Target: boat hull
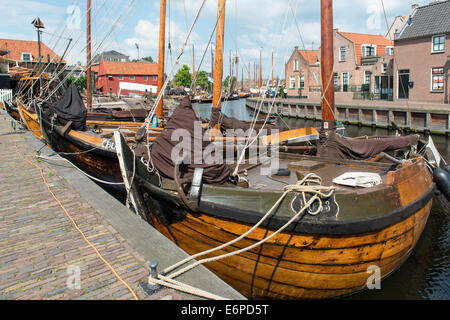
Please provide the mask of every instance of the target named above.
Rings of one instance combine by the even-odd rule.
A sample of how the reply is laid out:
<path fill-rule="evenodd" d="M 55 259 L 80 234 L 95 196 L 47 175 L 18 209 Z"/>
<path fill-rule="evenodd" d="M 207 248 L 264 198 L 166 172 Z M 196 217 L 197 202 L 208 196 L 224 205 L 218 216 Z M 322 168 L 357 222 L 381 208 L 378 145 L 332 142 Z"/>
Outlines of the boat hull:
<path fill-rule="evenodd" d="M 41 137 L 42 139 L 42 134 L 39 122 L 38 123 L 37 115 L 28 111 L 23 104 L 19 102 L 18 105 L 18 111 L 21 119 L 29 131 L 31 131 L 34 135 L 40 139 Z"/>
<path fill-rule="evenodd" d="M 87 134 L 81 131 L 71 130 L 64 134 L 61 133 L 62 126 L 51 125 L 49 120 L 44 117 L 42 119 L 42 130 L 46 139 L 52 150 L 68 160 L 74 165 L 89 176 L 93 177 L 104 187 L 125 192 L 118 162 L 114 148 L 104 148 L 105 142 L 112 143 L 109 139 L 105 139 L 98 137 L 91 137 Z"/>
<path fill-rule="evenodd" d="M 220 260 L 204 264 L 214 273 L 248 298 L 255 299 L 320 299 L 340 297 L 367 289 L 373 278 L 375 267 L 379 272 L 380 280 L 388 276 L 402 265 L 414 248 L 427 222 L 431 207 L 435 187 L 422 160 L 413 165 L 399 170 L 389 177 L 393 185 L 390 198 L 384 201 L 395 203 L 396 209 L 376 218 L 359 219 L 346 223 L 339 224 L 335 221 L 310 223 L 300 220 L 292 226 L 254 249 Z M 232 193 L 221 195 L 231 203 L 226 207 L 200 201 L 199 212 L 190 212 L 173 193 L 158 187 L 158 181 L 141 166 L 140 161 L 133 160 L 131 152 L 124 147 L 122 153 L 122 174 L 131 182 L 133 162 L 136 166 L 131 193 L 136 200 L 134 204 L 138 213 L 169 239 L 191 255 L 217 247 L 234 239 L 245 233 L 262 217 L 261 212 L 248 212 L 232 206 L 235 198 Z M 247 247 L 272 234 L 282 223 L 277 224 L 276 217 L 268 218 L 275 221 L 263 224 L 243 239 L 226 248 L 204 257 L 216 256 Z M 342 206 L 341 211 L 345 209 L 344 200 L 335 198 Z M 364 210 L 370 210 L 361 206 L 359 216 L 364 217 Z M 374 194 L 375 204 L 383 195 Z M 239 190 L 241 194 L 247 191 Z"/>

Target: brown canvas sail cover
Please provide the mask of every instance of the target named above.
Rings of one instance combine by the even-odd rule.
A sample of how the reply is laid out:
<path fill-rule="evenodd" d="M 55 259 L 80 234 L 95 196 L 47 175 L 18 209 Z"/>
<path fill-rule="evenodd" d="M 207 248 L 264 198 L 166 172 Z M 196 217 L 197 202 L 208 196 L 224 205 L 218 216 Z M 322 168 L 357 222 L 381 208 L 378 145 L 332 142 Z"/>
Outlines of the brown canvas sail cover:
<path fill-rule="evenodd" d="M 227 115 L 223 114 L 219 108 L 212 108 L 211 116 L 209 123 L 210 127 L 214 127 L 216 124 L 220 124 L 220 128 L 223 132 L 229 129 L 241 129 L 245 131 L 249 130 L 251 126 L 251 123 L 239 120 L 235 118 L 226 116 Z M 272 131 L 275 130 L 278 132 L 289 130 L 288 128 L 282 127 L 273 126 L 266 123 L 265 125 L 259 124 L 255 124 L 254 129 L 257 130 L 266 129 L 268 134 L 272 134 Z"/>
<path fill-rule="evenodd" d="M 418 136 L 416 135 L 403 136 L 399 137 L 373 138 L 369 139 L 349 138 L 339 135 L 334 130 L 326 131 L 321 129 L 320 133 L 318 149 L 318 156 L 339 159 L 364 160 L 372 158 L 383 152 L 397 150 L 409 147 L 418 143 Z"/>
<path fill-rule="evenodd" d="M 176 159 L 172 159 L 172 151 L 176 146 L 180 144 L 181 140 L 173 139 L 175 130 L 180 129 L 184 129 L 190 136 L 190 150 L 188 159 L 183 162 L 187 165 L 180 166 L 181 178 L 192 178 L 195 168 L 204 168 L 203 181 L 212 184 L 221 184 L 226 182 L 232 172 L 231 167 L 224 163 L 205 164 L 202 160 L 200 164 L 194 159 L 202 159 L 206 148 L 211 148 L 211 142 L 203 139 L 204 133 L 203 129 L 201 136 L 195 135 L 194 123 L 201 120 L 197 117 L 193 109 L 189 98 L 185 97 L 176 108 L 161 134 L 156 139 L 151 148 L 151 154 L 152 162 L 158 171 L 170 178 L 174 179 L 174 168 Z M 193 153 L 201 151 L 201 155 Z M 215 151 L 211 151 L 211 155 L 214 155 Z"/>

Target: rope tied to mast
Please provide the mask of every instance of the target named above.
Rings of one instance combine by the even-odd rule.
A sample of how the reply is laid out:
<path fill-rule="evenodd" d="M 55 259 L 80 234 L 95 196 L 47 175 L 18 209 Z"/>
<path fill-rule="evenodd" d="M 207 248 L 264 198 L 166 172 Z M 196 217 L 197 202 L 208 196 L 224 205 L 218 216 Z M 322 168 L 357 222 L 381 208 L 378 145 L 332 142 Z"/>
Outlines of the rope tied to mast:
<path fill-rule="evenodd" d="M 323 186 L 321 177 L 313 173 L 309 173 L 304 178 L 293 185 L 288 185 L 283 188 L 283 193 L 275 203 L 259 221 L 255 225 L 242 235 L 232 240 L 217 247 L 192 255 L 185 259 L 167 268 L 160 274 L 155 277 L 150 275 L 148 280 L 150 284 L 164 285 L 168 287 L 174 288 L 174 281 L 173 279 L 190 270 L 202 264 L 219 260 L 248 251 L 265 243 L 280 233 L 293 223 L 301 219 L 307 213 L 311 215 L 317 215 L 323 210 L 322 201 L 332 196 L 335 191 L 335 187 L 331 186 Z M 167 274 L 184 265 L 192 260 L 225 248 L 230 246 L 246 237 L 259 227 L 268 217 L 272 215 L 289 193 L 300 193 L 304 200 L 302 208 L 292 216 L 290 220 L 270 235 L 251 245 L 240 249 L 217 256 L 199 260 L 187 266 L 180 270 L 169 275 Z M 200 289 L 193 291 L 193 287 L 177 282 L 175 289 L 205 297 L 200 291 L 205 292 Z M 316 201 L 318 203 L 317 210 L 313 211 L 309 210 Z M 212 299 L 224 298 L 215 296 Z M 306 195 L 311 195 L 308 201 Z"/>

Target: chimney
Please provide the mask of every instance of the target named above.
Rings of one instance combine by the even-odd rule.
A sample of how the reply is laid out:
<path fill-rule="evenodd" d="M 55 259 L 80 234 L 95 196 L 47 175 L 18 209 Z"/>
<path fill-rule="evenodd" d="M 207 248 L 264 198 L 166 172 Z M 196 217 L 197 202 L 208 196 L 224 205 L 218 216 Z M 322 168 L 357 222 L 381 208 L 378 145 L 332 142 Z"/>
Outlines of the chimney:
<path fill-rule="evenodd" d="M 412 6 L 411 4 L 411 9 L 416 9 L 420 6 L 417 4 L 413 4 Z"/>
<path fill-rule="evenodd" d="M 298 51 L 299 47 L 297 46 L 295 46 L 295 51 Z"/>

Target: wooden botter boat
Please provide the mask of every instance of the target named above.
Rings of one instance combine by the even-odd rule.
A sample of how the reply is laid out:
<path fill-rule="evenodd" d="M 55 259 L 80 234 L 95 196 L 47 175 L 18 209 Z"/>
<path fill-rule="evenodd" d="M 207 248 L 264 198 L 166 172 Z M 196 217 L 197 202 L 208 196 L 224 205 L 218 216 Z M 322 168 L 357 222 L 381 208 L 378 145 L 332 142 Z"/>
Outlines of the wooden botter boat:
<path fill-rule="evenodd" d="M 227 170 L 223 163 L 216 167 L 189 165 L 178 166 L 173 159 L 163 162 L 166 157 L 163 145 L 164 133 L 152 144 L 150 168 L 131 151 L 122 135 L 116 131 L 115 140 L 121 171 L 132 203 L 137 213 L 189 254 L 198 254 L 237 239 L 234 243 L 206 256 L 214 257 L 236 251 L 235 255 L 208 262 L 204 265 L 249 299 L 313 299 L 338 297 L 365 290 L 375 265 L 382 280 L 399 268 L 412 252 L 425 226 L 430 213 L 435 186 L 423 156 L 413 152 L 401 161 L 388 155 L 384 162 L 286 154 L 280 153 L 279 167 L 290 170 L 286 176 L 260 173 L 261 165 L 246 165 L 239 168 L 247 173 L 248 186 L 211 177 L 222 177 Z M 325 89 L 322 109 L 324 121 L 322 131 L 328 139 L 333 130 L 334 87 L 331 81 L 333 54 L 332 4 L 330 0 L 322 0 L 322 84 Z M 220 106 L 224 15 L 224 0 L 220 0 L 216 38 L 216 57 L 213 106 Z M 310 184 L 299 188 L 298 183 L 312 174 L 321 178 L 321 185 L 334 192 L 318 196 L 322 199 L 309 205 L 315 195 Z M 377 183 L 362 187 L 345 185 L 344 173 L 356 178 L 359 172 L 379 178 Z M 257 244 L 265 238 L 265 242 L 242 251 L 238 250 Z M 172 117 L 165 129 L 176 126 L 170 124 Z M 229 175 L 236 181 L 236 175 Z"/>
<path fill-rule="evenodd" d="M 314 216 L 308 214 L 262 245 L 234 256 L 206 264 L 208 268 L 233 287 L 249 298 L 302 299 L 330 298 L 365 290 L 370 274 L 366 270 L 374 265 L 380 268 L 382 279 L 400 267 L 410 254 L 424 229 L 430 211 L 435 187 L 423 159 L 418 157 L 394 168 L 391 163 L 380 163 L 360 161 L 341 161 L 317 157 L 281 154 L 280 167 L 297 168 L 287 177 L 260 176 L 258 167 L 247 169 L 250 188 L 245 189 L 234 185 L 217 185 L 203 184 L 196 212 L 183 201 L 175 180 L 149 173 L 146 166 L 136 159 L 122 139 L 119 146 L 122 168 L 129 184 L 133 176 L 134 183 L 131 189 L 137 211 L 158 230 L 191 255 L 219 246 L 238 237 L 252 228 L 283 194 L 283 185 L 297 183 L 297 174 L 314 173 L 323 178 L 323 185 L 336 187 L 335 195 L 318 215 Z M 253 244 L 275 232 L 293 216 L 300 207 L 301 197 L 300 193 L 289 193 L 279 207 L 263 224 L 242 240 L 207 257 L 231 252 Z M 378 173 L 382 178 L 382 185 L 362 189 L 334 185 L 331 180 L 343 173 L 356 171 Z"/>

